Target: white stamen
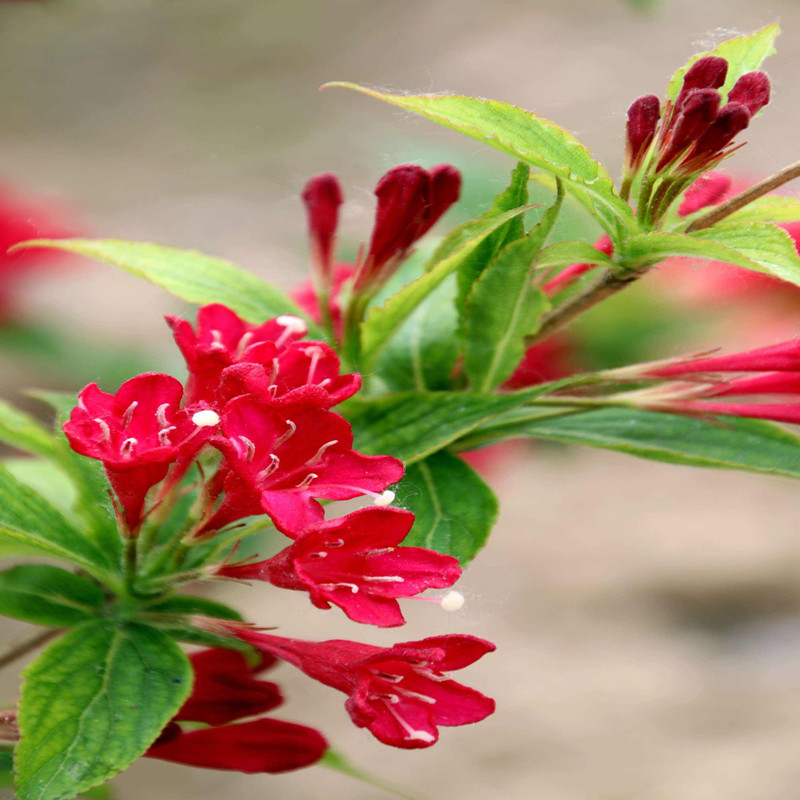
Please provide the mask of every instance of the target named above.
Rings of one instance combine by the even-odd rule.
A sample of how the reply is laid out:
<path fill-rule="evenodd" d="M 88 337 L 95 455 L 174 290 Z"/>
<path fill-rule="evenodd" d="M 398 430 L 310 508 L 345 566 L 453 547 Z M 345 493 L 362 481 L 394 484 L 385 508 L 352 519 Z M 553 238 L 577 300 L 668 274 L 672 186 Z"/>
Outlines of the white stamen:
<path fill-rule="evenodd" d="M 339 440 L 332 440 L 322 444 L 313 457 L 306 462 L 306 466 L 312 466 L 320 462 L 326 450 L 331 447 L 337 444 Z"/>
<path fill-rule="evenodd" d="M 278 469 L 280 465 L 280 458 L 274 454 L 270 454 L 271 463 L 257 475 L 257 479 L 261 481 L 265 480 Z"/>
<path fill-rule="evenodd" d="M 166 446 L 170 446 L 169 434 L 174 430 L 176 430 L 176 426 L 168 426 L 158 431 L 158 438 L 161 445 Z"/>
<path fill-rule="evenodd" d="M 267 387 L 268 391 L 272 400 L 276 400 L 278 390 L 278 386 L 276 384 L 272 384 Z"/>
<path fill-rule="evenodd" d="M 321 387 L 325 387 L 332 383 L 332 380 L 329 378 L 325 378 L 317 384 L 317 385 Z"/>
<path fill-rule="evenodd" d="M 217 351 L 223 351 L 227 349 L 222 340 L 222 335 L 220 331 L 213 328 L 210 332 L 212 337 L 212 343 L 209 349 Z"/>
<path fill-rule="evenodd" d="M 333 590 L 339 587 L 345 587 L 350 589 L 353 594 L 358 593 L 359 589 L 357 585 L 350 583 L 340 582 L 342 583 L 333 583 L 319 584 L 319 588 L 326 590 Z"/>
<path fill-rule="evenodd" d="M 162 428 L 168 427 L 169 423 L 166 417 L 166 410 L 170 404 L 168 403 L 164 403 L 158 407 L 156 413 L 156 417 L 159 424 Z"/>
<path fill-rule="evenodd" d="M 245 448 L 244 457 L 248 462 L 252 461 L 255 455 L 255 445 L 253 441 L 244 435 L 239 435 L 237 438 Z M 237 452 L 238 450 L 241 458 L 241 449 L 237 447 Z"/>
<path fill-rule="evenodd" d="M 383 548 L 379 548 L 368 550 L 366 553 L 367 556 L 374 556 L 381 555 L 393 552 L 397 548 L 393 547 L 387 547 Z"/>
<path fill-rule="evenodd" d="M 306 334 L 308 330 L 306 323 L 298 317 L 290 315 L 282 315 L 276 318 L 276 322 L 284 328 L 283 332 L 276 342 L 278 348 L 282 347 L 290 337 L 294 334 L 302 336 Z"/>
<path fill-rule="evenodd" d="M 306 356 L 310 358 L 310 361 L 306 383 L 311 384 L 314 382 L 314 376 L 318 363 L 323 351 L 320 347 L 315 346 L 313 347 L 308 347 L 303 351 Z"/>
<path fill-rule="evenodd" d="M 319 476 L 315 473 L 310 473 L 295 487 L 298 489 L 307 489 L 313 480 Z"/>
<path fill-rule="evenodd" d="M 396 582 L 403 583 L 405 578 L 398 576 L 366 576 L 362 576 L 363 580 L 373 582 L 381 582 L 385 583 L 390 582 Z"/>
<path fill-rule="evenodd" d="M 216 412 L 210 409 L 204 409 L 193 414 L 192 419 L 193 424 L 199 427 L 217 427 L 220 423 L 220 417 Z"/>
<path fill-rule="evenodd" d="M 110 441 L 110 429 L 108 424 L 103 420 L 98 418 L 94 418 L 94 422 L 100 427 L 101 431 L 101 438 L 104 443 Z"/>
<path fill-rule="evenodd" d="M 245 350 L 249 345 L 254 336 L 254 331 L 248 331 L 243 334 L 239 341 L 236 352 L 236 358 L 241 357 Z"/>
<path fill-rule="evenodd" d="M 389 704 L 399 702 L 399 698 L 396 699 L 389 702 L 384 701 L 388 710 L 404 730 L 407 739 L 422 741 L 427 743 L 431 743 L 435 741 L 435 736 L 426 731 L 414 729 L 407 721 L 402 718 L 396 710 Z"/>
<path fill-rule="evenodd" d="M 447 674 L 438 674 L 435 672 L 424 662 L 426 666 L 419 666 L 413 667 L 413 671 L 419 675 L 429 680 L 436 682 L 445 682 L 451 680 L 451 677 Z"/>
<path fill-rule="evenodd" d="M 321 559 L 327 557 L 327 554 L 328 555 L 326 551 L 320 551 L 313 553 L 309 554 L 309 558 Z"/>
<path fill-rule="evenodd" d="M 403 695 L 416 699 L 431 705 L 436 703 L 435 699 L 423 694 L 398 686 L 396 691 Z"/>
<path fill-rule="evenodd" d="M 270 384 L 274 384 L 277 379 L 279 372 L 280 366 L 278 358 L 272 358 L 272 370 L 270 376 Z"/>
<path fill-rule="evenodd" d="M 138 405 L 138 401 L 133 401 L 128 407 L 124 413 L 122 420 L 122 426 L 123 428 L 127 427 L 130 423 L 134 412 Z"/>
<path fill-rule="evenodd" d="M 344 540 L 340 538 L 331 541 L 325 542 L 325 546 L 329 548 L 336 548 L 340 547 L 344 545 Z"/>
<path fill-rule="evenodd" d="M 403 676 L 386 673 L 379 670 L 372 670 L 374 675 L 382 680 L 392 683 L 398 683 L 403 680 Z"/>
<path fill-rule="evenodd" d="M 373 506 L 383 507 L 388 506 L 395 500 L 395 493 L 390 490 L 386 490 L 379 495 L 374 495 Z"/>
<path fill-rule="evenodd" d="M 121 456 L 125 458 L 130 457 L 133 453 L 138 442 L 136 438 L 130 437 L 132 438 L 125 439 L 122 444 L 120 450 Z"/>
<path fill-rule="evenodd" d="M 286 422 L 288 426 L 288 430 L 281 435 L 275 442 L 272 449 L 276 449 L 286 442 L 292 435 L 296 432 L 297 428 L 296 424 L 291 420 L 287 419 Z"/>
<path fill-rule="evenodd" d="M 459 592 L 454 590 L 451 591 L 442 598 L 440 602 L 441 607 L 444 611 L 453 612 L 460 610 L 464 606 L 465 600 L 464 596 Z"/>

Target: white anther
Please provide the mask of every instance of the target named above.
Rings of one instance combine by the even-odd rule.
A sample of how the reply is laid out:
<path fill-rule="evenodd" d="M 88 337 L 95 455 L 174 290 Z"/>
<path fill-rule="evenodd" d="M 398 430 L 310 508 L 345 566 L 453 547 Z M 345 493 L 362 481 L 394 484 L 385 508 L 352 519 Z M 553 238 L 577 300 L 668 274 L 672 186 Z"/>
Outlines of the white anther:
<path fill-rule="evenodd" d="M 326 542 L 325 541 L 325 546 L 329 548 L 336 548 L 340 547 L 344 545 L 344 540 L 340 538 Z"/>
<path fill-rule="evenodd" d="M 427 704 L 435 704 L 436 700 L 429 696 L 407 689 L 407 688 L 398 686 L 396 691 L 403 695 L 419 700 Z"/>
<path fill-rule="evenodd" d="M 252 461 L 255 455 L 255 445 L 253 441 L 244 435 L 239 435 L 237 438 L 245 448 L 244 457 L 248 462 Z M 237 447 L 238 450 L 241 457 L 241 449 Z"/>
<path fill-rule="evenodd" d="M 280 458 L 274 454 L 270 454 L 271 464 L 259 473 L 258 472 L 257 478 L 259 481 L 263 481 L 276 471 L 280 465 Z"/>
<path fill-rule="evenodd" d="M 227 349 L 222 340 L 222 334 L 219 330 L 213 329 L 210 332 L 212 339 L 212 343 L 209 348 L 216 351 L 223 351 Z"/>
<path fill-rule="evenodd" d="M 372 582 L 381 583 L 395 582 L 402 583 L 404 582 L 404 578 L 400 576 L 367 576 L 363 576 L 363 580 Z"/>
<path fill-rule="evenodd" d="M 370 700 L 380 700 L 388 703 L 395 704 L 399 703 L 400 699 L 397 695 L 389 694 L 374 693 L 368 696 Z"/>
<path fill-rule="evenodd" d="M 333 382 L 330 378 L 325 378 L 317 384 L 318 386 L 322 387 L 326 387 Z"/>
<path fill-rule="evenodd" d="M 272 384 L 267 387 L 268 391 L 272 400 L 276 400 L 278 390 L 278 386 L 276 384 Z"/>
<path fill-rule="evenodd" d="M 298 489 L 307 489 L 313 480 L 319 476 L 315 473 L 310 473 L 295 487 Z"/>
<path fill-rule="evenodd" d="M 390 490 L 386 490 L 379 495 L 376 495 L 373 501 L 374 506 L 382 507 L 389 506 L 395 499 L 395 493 Z"/>
<path fill-rule="evenodd" d="M 272 358 L 272 370 L 270 376 L 270 384 L 274 384 L 277 379 L 280 370 L 280 366 L 278 358 Z"/>
<path fill-rule="evenodd" d="M 246 331 L 242 336 L 239 341 L 236 351 L 236 357 L 241 357 L 247 347 L 248 347 L 254 336 L 254 331 Z"/>
<path fill-rule="evenodd" d="M 138 405 L 138 401 L 133 401 L 128 407 L 124 413 L 122 420 L 122 426 L 123 428 L 127 427 L 130 423 L 134 412 Z"/>
<path fill-rule="evenodd" d="M 170 446 L 169 434 L 174 430 L 176 430 L 176 426 L 168 426 L 158 431 L 158 438 L 161 445 L 166 446 Z"/>
<path fill-rule="evenodd" d="M 193 414 L 192 419 L 193 424 L 199 427 L 217 427 L 220 423 L 220 417 L 216 412 L 210 409 L 204 409 Z"/>
<path fill-rule="evenodd" d="M 110 441 L 110 429 L 108 424 L 103 420 L 98 418 L 94 418 L 94 422 L 100 427 L 101 431 L 101 438 L 104 443 Z"/>
<path fill-rule="evenodd" d="M 304 349 L 304 354 L 310 358 L 310 362 L 307 377 L 307 383 L 311 385 L 314 381 L 314 377 L 319 360 L 323 353 L 322 349 L 317 346 L 313 346 Z"/>
<path fill-rule="evenodd" d="M 166 416 L 166 410 L 170 404 L 168 403 L 164 403 L 157 408 L 156 413 L 156 417 L 159 424 L 162 428 L 168 427 L 169 423 Z"/>
<path fill-rule="evenodd" d="M 451 677 L 447 674 L 438 674 L 431 669 L 427 664 L 427 662 L 420 662 L 426 665 L 413 667 L 413 671 L 419 675 L 429 680 L 436 682 L 445 682 L 451 680 Z"/>
<path fill-rule="evenodd" d="M 136 438 L 132 437 L 124 440 L 120 448 L 120 452 L 123 457 L 128 457 L 132 455 L 136 446 L 138 442 Z"/>
<path fill-rule="evenodd" d="M 295 334 L 301 336 L 305 335 L 308 329 L 306 323 L 298 317 L 290 315 L 282 315 L 276 318 L 276 322 L 285 329 L 275 343 L 276 347 L 280 348 Z"/>
<path fill-rule="evenodd" d="M 387 547 L 381 548 L 372 549 L 366 552 L 366 556 L 374 556 L 387 554 L 392 552 L 397 548 L 393 547 Z"/>
<path fill-rule="evenodd" d="M 453 590 L 441 598 L 440 604 L 442 609 L 448 612 L 454 612 L 459 610 L 464 606 L 465 600 L 464 596 L 460 592 Z"/>
<path fill-rule="evenodd" d="M 320 551 L 313 553 L 309 554 L 309 558 L 321 559 L 325 558 L 328 555 L 326 551 Z"/>
<path fill-rule="evenodd" d="M 286 442 L 292 435 L 296 432 L 297 428 L 296 424 L 291 420 L 287 419 L 286 422 L 289 427 L 275 442 L 272 449 L 276 449 Z"/>
<path fill-rule="evenodd" d="M 357 594 L 360 588 L 355 584 L 342 582 L 340 583 L 333 583 L 319 584 L 319 587 L 324 590 L 333 590 L 340 587 L 345 587 L 350 589 L 353 594 Z"/>
<path fill-rule="evenodd" d="M 379 670 L 372 670 L 374 675 L 382 680 L 392 683 L 398 683 L 403 680 L 403 676 L 383 672 Z"/>
<path fill-rule="evenodd" d="M 311 466 L 316 464 L 320 462 L 326 450 L 331 447 L 337 444 L 339 440 L 332 440 L 321 445 L 313 457 L 306 462 L 306 465 Z"/>

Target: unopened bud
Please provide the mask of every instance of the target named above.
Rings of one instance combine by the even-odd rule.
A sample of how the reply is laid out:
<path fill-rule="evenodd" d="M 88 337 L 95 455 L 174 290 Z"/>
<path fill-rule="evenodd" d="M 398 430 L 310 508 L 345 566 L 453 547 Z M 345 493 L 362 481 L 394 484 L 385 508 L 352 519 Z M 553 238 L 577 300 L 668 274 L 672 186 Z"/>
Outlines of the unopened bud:
<path fill-rule="evenodd" d="M 459 200 L 461 188 L 461 172 L 450 164 L 441 164 L 431 168 L 429 172 L 431 177 L 431 199 L 429 207 L 425 216 L 425 220 L 418 233 L 417 238 L 425 234 L 454 203 Z"/>
<path fill-rule="evenodd" d="M 626 144 L 626 159 L 628 167 L 632 172 L 638 168 L 654 136 L 660 117 L 660 101 L 655 95 L 646 95 L 635 100 L 628 110 L 626 131 L 627 135 Z"/>
<path fill-rule="evenodd" d="M 728 97 L 728 102 L 740 104 L 747 108 L 752 117 L 760 110 L 769 103 L 771 90 L 770 82 L 766 74 L 759 71 L 747 73 L 738 79 Z"/>
<path fill-rule="evenodd" d="M 696 159 L 714 159 L 740 132 L 748 127 L 751 117 L 747 108 L 743 105 L 736 103 L 729 103 L 720 110 L 715 120 L 698 140 L 696 144 L 687 157 L 687 164 L 691 163 L 691 169 L 702 169 L 701 163 Z"/>
<path fill-rule="evenodd" d="M 680 109 L 690 92 L 699 89 L 717 89 L 723 86 L 727 75 L 728 63 L 725 59 L 717 56 L 705 56 L 694 62 L 685 74 L 681 90 L 676 101 L 676 109 Z"/>
<path fill-rule="evenodd" d="M 657 165 L 658 172 L 670 164 L 694 143 L 698 138 L 704 134 L 716 117 L 720 102 L 720 94 L 714 89 L 698 89 L 690 92 L 682 106 L 675 121 L 665 148 Z"/>
<path fill-rule="evenodd" d="M 330 274 L 332 267 L 334 238 L 338 224 L 339 208 L 343 201 L 342 191 L 336 176 L 330 173 L 323 173 L 312 178 L 308 181 L 302 194 L 302 199 L 305 204 L 312 247 L 312 256 L 315 266 L 329 283 Z"/>

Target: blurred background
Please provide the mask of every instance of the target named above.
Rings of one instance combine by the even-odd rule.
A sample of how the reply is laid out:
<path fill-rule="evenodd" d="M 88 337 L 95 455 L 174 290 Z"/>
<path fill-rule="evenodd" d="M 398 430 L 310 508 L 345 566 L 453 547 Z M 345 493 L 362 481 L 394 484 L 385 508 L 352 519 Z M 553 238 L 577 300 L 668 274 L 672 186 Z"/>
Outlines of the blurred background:
<path fill-rule="evenodd" d="M 775 93 L 771 105 L 748 132 L 749 145 L 723 168 L 741 182 L 756 180 L 799 158 L 800 102 L 800 3 L 795 0 L 497 0 L 225 0 L 49 0 L 0 4 L 0 219 L 16 238 L 53 234 L 149 240 L 223 256 L 291 290 L 306 275 L 305 223 L 298 195 L 310 174 L 337 171 L 348 195 L 342 240 L 352 250 L 370 231 L 374 183 L 389 166 L 406 161 L 453 163 L 465 172 L 465 200 L 448 224 L 481 212 L 507 179 L 512 160 L 424 121 L 343 90 L 316 91 L 327 80 L 348 80 L 397 89 L 458 92 L 511 101 L 567 126 L 615 173 L 619 168 L 626 108 L 637 95 L 663 92 L 670 75 L 692 53 L 780 18 L 779 54 L 767 62 Z M 430 800 L 494 798 L 565 800 L 783 800 L 797 793 L 800 761 L 800 490 L 788 480 L 660 465 L 615 454 L 537 445 L 517 445 L 483 468 L 502 499 L 502 515 L 492 543 L 461 580 L 467 606 L 452 616 L 426 603 L 406 602 L 408 627 L 388 633 L 357 628 L 335 611 L 323 615 L 303 595 L 260 587 L 218 587 L 214 595 L 246 610 L 249 618 L 295 636 L 361 638 L 380 644 L 445 632 L 469 632 L 496 641 L 499 651 L 471 669 L 464 680 L 498 699 L 498 713 L 478 726 L 444 730 L 436 748 L 408 753 L 384 747 L 350 723 L 339 695 L 284 667 L 268 676 L 282 684 L 289 701 L 275 716 L 317 726 L 356 762 Z M 0 395 L 27 405 L 19 390 L 32 386 L 75 390 L 92 379 L 111 389 L 138 370 L 181 370 L 161 316 L 186 310 L 170 296 L 110 267 L 70 259 L 0 260 Z M 665 267 L 588 318 L 565 345 L 573 364 L 595 365 L 697 349 L 768 343 L 800 332 L 800 298 L 794 290 L 692 265 Z M 292 800 L 375 800 L 389 795 L 318 767 L 285 776 L 241 776 L 143 760 L 113 783 L 120 800 L 271 796 Z M 0 697 L 12 703 L 19 682 L 12 668 L 1 675 Z M 4 628 L 4 640 L 26 632 L 21 624 Z M 580 230 L 583 220 L 571 211 L 564 223 Z"/>

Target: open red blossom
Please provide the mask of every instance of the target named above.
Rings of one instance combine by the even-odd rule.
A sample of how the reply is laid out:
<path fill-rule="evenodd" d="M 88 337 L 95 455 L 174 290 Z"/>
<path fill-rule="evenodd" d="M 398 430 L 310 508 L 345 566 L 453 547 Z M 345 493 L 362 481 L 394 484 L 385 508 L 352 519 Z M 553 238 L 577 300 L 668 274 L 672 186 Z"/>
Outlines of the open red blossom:
<path fill-rule="evenodd" d="M 145 373 L 124 382 L 115 395 L 103 392 L 94 383 L 87 386 L 79 393 L 79 402 L 64 425 L 63 430 L 73 449 L 80 454 L 102 461 L 112 487 L 124 509 L 126 523 L 132 530 L 139 523 L 147 491 L 165 477 L 171 463 L 187 464 L 213 433 L 219 419 L 216 414 L 200 405 L 181 409 L 183 387 L 175 378 L 161 373 Z"/>
<path fill-rule="evenodd" d="M 289 662 L 311 677 L 348 695 L 346 707 L 355 724 L 369 729 L 374 736 L 386 744 L 407 749 L 428 747 L 438 740 L 438 725 L 453 726 L 478 722 L 494 712 L 494 700 L 451 679 L 447 672 L 468 666 L 496 648 L 489 642 L 469 635 L 446 635 L 408 642 L 385 648 L 343 640 L 314 642 L 285 638 L 251 630 L 236 630 L 235 634 L 260 650 Z"/>
<path fill-rule="evenodd" d="M 251 667 L 244 656 L 238 651 L 216 648 L 199 651 L 190 656 L 194 677 L 192 693 L 173 719 L 205 723 L 209 725 L 220 725 L 242 718 L 266 712 L 281 704 L 282 696 L 276 684 L 255 679 L 253 675 L 263 671 L 275 663 L 275 657 L 263 656 L 256 666 Z"/>
<path fill-rule="evenodd" d="M 166 320 L 172 329 L 175 340 L 185 359 L 189 373 L 186 402 L 191 403 L 200 400 L 212 402 L 223 369 L 235 363 L 246 362 L 266 363 L 285 347 L 303 337 L 307 331 L 307 326 L 300 318 L 292 316 L 281 316 L 257 326 L 245 322 L 232 310 L 221 304 L 211 304 L 199 308 L 196 332 L 189 322 L 174 316 L 167 316 Z"/>
<path fill-rule="evenodd" d="M 402 625 L 405 621 L 396 598 L 411 597 L 427 589 L 451 587 L 462 574 L 457 559 L 424 548 L 399 546 L 413 525 L 414 515 L 401 509 L 372 507 L 359 510 L 341 518 L 325 522 L 302 534 L 293 544 L 271 559 L 257 563 L 225 566 L 217 574 L 240 579 L 265 580 L 278 587 L 307 591 L 316 607 L 327 609 L 333 604 L 342 608 L 349 618 L 357 622 L 385 627 Z"/>
<path fill-rule="evenodd" d="M 321 408 L 303 406 L 276 408 L 247 395 L 231 400 L 222 414 L 222 436 L 212 442 L 225 454 L 229 471 L 224 480 L 225 498 L 217 512 L 203 530 L 210 531 L 249 514 L 266 512 L 279 530 L 294 538 L 325 518 L 323 508 L 315 499 L 344 500 L 366 495 L 374 497 L 403 476 L 402 462 L 388 456 L 366 456 L 352 449 L 353 436 L 349 424 L 342 417 Z"/>
<path fill-rule="evenodd" d="M 274 719 L 258 719 L 252 721 L 197 730 L 185 731 L 175 723 L 171 723 L 145 754 L 149 757 L 197 767 L 252 773 L 280 773 L 308 766 L 318 761 L 329 747 L 320 732 L 306 726 Z"/>
<path fill-rule="evenodd" d="M 305 404 L 328 408 L 341 402 L 355 394 L 361 387 L 361 377 L 357 374 L 339 375 L 340 362 L 337 355 L 327 344 L 314 341 L 304 341 L 291 344 L 279 351 L 275 351 L 274 356 L 265 363 L 239 363 L 223 369 L 216 395 L 218 403 L 223 404 L 235 397 L 245 394 L 251 394 L 268 403 L 278 406 Z"/>

